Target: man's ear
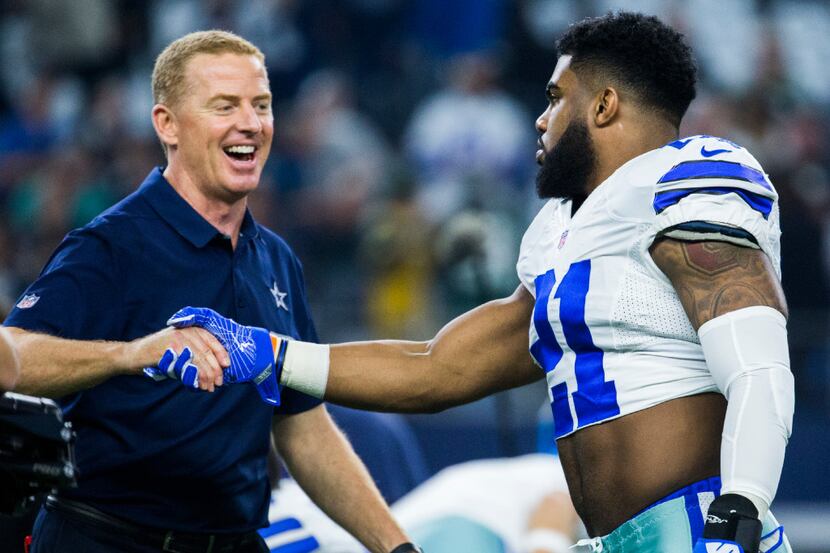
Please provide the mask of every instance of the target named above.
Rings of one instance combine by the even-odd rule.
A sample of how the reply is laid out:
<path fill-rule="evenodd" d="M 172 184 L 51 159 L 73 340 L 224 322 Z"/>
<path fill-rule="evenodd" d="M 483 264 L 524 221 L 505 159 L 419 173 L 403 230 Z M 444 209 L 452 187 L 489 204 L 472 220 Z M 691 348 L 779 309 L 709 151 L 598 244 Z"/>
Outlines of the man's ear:
<path fill-rule="evenodd" d="M 604 127 L 611 123 L 617 115 L 619 110 L 619 95 L 616 89 L 612 87 L 607 87 L 600 92 L 595 99 L 593 118 L 597 127 Z"/>
<path fill-rule="evenodd" d="M 178 124 L 175 115 L 169 107 L 163 104 L 155 104 L 152 110 L 152 119 L 154 128 L 161 142 L 165 144 L 168 148 L 172 146 L 176 146 L 178 142 Z"/>

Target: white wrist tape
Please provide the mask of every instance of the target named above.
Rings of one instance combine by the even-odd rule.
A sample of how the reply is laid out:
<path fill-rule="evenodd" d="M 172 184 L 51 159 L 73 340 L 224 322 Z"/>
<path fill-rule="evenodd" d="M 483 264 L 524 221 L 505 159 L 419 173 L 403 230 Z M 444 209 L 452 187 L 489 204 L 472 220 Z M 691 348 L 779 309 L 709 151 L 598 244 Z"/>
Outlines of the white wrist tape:
<path fill-rule="evenodd" d="M 700 327 L 699 336 L 708 368 L 718 387 L 728 399 L 728 405 L 723 432 L 721 452 L 722 493 L 736 493 L 749 497 L 759 510 L 759 518 L 763 518 L 775 495 L 780 478 L 786 444 L 791 433 L 794 404 L 794 383 L 790 368 L 785 317 L 775 309 L 764 306 L 753 306 L 728 313 L 710 320 Z"/>
<path fill-rule="evenodd" d="M 539 551 L 543 551 L 547 553 L 568 553 L 569 549 L 573 542 L 570 538 L 563 533 L 555 530 L 544 528 L 538 528 L 530 531 L 523 539 L 522 550 L 523 553 L 533 553 Z"/>
<path fill-rule="evenodd" d="M 330 360 L 329 355 L 330 346 L 299 341 L 288 340 L 288 345 L 280 379 L 280 383 L 288 387 L 306 394 L 322 399 L 324 396 L 328 378 Z M 281 336 L 279 340 L 286 340 Z"/>

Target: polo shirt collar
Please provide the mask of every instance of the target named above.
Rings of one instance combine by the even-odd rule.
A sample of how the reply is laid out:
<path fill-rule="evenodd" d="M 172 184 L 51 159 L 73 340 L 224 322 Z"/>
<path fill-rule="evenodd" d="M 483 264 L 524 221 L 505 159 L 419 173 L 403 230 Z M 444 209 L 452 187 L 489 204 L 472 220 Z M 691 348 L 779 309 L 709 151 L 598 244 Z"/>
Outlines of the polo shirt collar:
<path fill-rule="evenodd" d="M 246 209 L 240 229 L 239 243 L 259 237 L 259 229 L 249 209 Z"/>
<path fill-rule="evenodd" d="M 139 193 L 143 195 L 154 210 L 182 236 L 198 248 L 204 247 L 213 239 L 221 234 L 217 229 L 200 215 L 172 186 L 163 176 L 163 167 L 155 167 L 139 187 Z M 257 226 L 250 212 L 246 209 L 241 228 L 241 240 L 247 240 L 258 236 Z"/>

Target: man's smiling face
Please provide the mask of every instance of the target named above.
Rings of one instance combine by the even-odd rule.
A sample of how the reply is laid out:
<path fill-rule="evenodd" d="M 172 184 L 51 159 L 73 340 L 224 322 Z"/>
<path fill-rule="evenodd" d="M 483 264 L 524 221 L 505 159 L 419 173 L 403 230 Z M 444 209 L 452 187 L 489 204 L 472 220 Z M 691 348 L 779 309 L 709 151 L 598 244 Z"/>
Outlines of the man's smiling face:
<path fill-rule="evenodd" d="M 187 93 L 172 109 L 177 122 L 177 134 L 171 163 L 179 163 L 200 191 L 207 196 L 230 202 L 243 198 L 257 187 L 265 163 L 269 154 L 273 136 L 273 119 L 270 88 L 266 71 L 262 61 L 254 55 L 222 54 L 199 54 L 189 61 L 183 78 L 187 80 Z"/>

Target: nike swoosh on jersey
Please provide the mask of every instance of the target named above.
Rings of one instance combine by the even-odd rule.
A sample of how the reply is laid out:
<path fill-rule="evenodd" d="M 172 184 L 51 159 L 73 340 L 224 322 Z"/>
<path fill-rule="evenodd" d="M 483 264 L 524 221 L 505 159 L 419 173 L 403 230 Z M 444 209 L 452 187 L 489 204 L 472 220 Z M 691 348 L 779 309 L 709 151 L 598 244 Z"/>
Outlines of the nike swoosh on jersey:
<path fill-rule="evenodd" d="M 667 144 L 667 146 L 675 148 L 679 150 L 683 149 L 687 144 L 695 139 L 694 136 L 683 140 L 679 139 Z"/>
<path fill-rule="evenodd" d="M 701 149 L 700 154 L 704 157 L 708 157 L 706 158 L 712 157 L 716 155 L 734 151 L 729 149 L 723 149 L 707 150 L 704 145 Z"/>

